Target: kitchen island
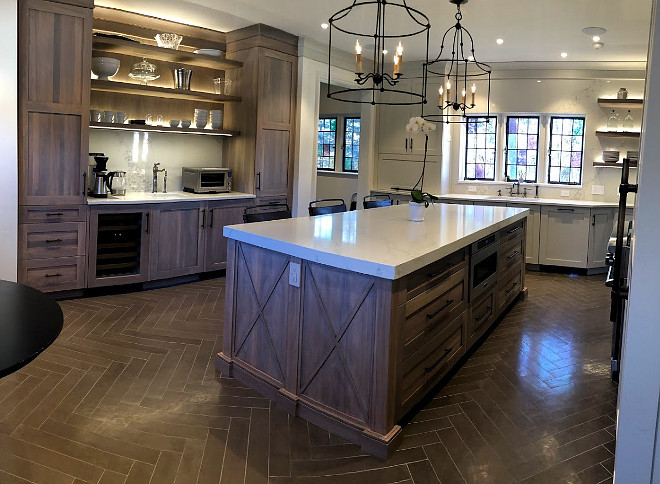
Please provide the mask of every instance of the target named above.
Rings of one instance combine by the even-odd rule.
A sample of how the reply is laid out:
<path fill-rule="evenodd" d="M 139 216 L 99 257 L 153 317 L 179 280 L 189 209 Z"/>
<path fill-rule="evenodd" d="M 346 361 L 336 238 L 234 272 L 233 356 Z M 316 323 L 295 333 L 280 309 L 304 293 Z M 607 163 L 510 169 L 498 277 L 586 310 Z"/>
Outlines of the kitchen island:
<path fill-rule="evenodd" d="M 224 234 L 229 240 L 223 349 L 216 359 L 216 369 L 239 379 L 284 407 L 287 411 L 360 445 L 366 451 L 384 459 L 397 445 L 401 435 L 400 420 L 437 385 L 524 291 L 526 209 L 501 207 L 436 204 L 427 210 L 425 222 L 410 222 L 406 205 L 225 227 Z"/>

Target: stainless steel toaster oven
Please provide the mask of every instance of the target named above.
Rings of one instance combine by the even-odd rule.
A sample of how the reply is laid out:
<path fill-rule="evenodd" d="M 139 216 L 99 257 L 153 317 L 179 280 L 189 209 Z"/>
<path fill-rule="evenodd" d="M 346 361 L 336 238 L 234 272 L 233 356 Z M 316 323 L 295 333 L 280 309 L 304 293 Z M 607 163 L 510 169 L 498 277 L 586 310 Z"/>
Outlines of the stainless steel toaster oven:
<path fill-rule="evenodd" d="M 187 192 L 198 193 L 215 193 L 230 192 L 232 189 L 232 171 L 227 168 L 196 168 L 182 167 L 182 180 L 183 190 Z"/>

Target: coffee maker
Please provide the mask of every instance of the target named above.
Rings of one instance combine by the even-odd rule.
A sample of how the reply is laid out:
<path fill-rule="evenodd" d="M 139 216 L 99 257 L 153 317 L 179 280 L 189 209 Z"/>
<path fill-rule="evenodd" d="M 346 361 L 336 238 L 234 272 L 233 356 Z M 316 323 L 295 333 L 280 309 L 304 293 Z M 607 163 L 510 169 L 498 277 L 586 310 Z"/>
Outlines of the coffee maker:
<path fill-rule="evenodd" d="M 96 163 L 92 171 L 90 178 L 89 196 L 97 198 L 107 198 L 110 188 L 108 181 L 107 163 L 108 159 L 103 153 L 89 153 L 89 156 L 93 156 Z"/>

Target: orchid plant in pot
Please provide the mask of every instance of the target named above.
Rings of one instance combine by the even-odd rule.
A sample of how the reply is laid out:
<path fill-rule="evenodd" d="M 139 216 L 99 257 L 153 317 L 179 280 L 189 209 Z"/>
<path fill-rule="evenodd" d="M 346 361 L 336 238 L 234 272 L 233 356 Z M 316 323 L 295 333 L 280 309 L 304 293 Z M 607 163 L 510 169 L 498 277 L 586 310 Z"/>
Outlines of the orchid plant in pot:
<path fill-rule="evenodd" d="M 411 117 L 406 127 L 406 132 L 410 134 L 422 132 L 425 136 L 423 165 L 422 172 L 417 182 L 411 191 L 411 197 L 412 199 L 409 203 L 409 212 L 411 221 L 423 221 L 426 209 L 430 203 L 438 198 L 426 192 L 423 191 L 424 178 L 427 155 L 429 133 L 436 130 L 436 125 L 425 120 L 421 117 Z"/>

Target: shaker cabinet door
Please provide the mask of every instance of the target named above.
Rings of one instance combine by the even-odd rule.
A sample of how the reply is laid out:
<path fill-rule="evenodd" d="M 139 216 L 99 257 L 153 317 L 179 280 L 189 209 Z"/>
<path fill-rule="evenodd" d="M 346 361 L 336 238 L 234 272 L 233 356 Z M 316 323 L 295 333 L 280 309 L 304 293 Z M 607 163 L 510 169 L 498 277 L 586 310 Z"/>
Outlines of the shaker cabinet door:
<path fill-rule="evenodd" d="M 540 264 L 579 268 L 586 268 L 589 239 L 590 209 L 568 207 L 544 206 L 541 212 L 540 249 Z"/>
<path fill-rule="evenodd" d="M 206 208 L 198 203 L 186 204 L 176 203 L 154 208 L 152 212 L 152 227 L 150 237 L 150 280 L 169 278 L 201 272 L 203 267 L 203 240 L 204 226 L 206 222 Z"/>
<path fill-rule="evenodd" d="M 223 230 L 224 226 L 229 225 L 239 224 L 243 222 L 243 213 L 246 205 L 239 205 L 227 207 L 226 205 L 214 206 L 209 202 L 208 215 L 208 222 L 206 226 L 205 263 L 204 271 L 213 271 L 225 269 L 227 264 L 227 240 L 223 234 Z"/>

